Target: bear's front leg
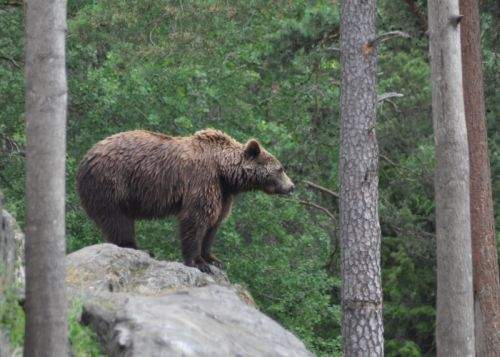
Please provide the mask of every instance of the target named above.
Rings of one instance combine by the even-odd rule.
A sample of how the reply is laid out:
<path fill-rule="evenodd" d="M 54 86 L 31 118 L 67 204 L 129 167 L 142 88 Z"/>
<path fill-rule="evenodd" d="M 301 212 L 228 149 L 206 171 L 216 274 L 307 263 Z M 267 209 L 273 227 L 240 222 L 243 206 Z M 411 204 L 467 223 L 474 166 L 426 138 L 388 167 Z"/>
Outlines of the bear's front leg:
<path fill-rule="evenodd" d="M 212 254 L 211 250 L 214 238 L 217 231 L 219 225 L 217 225 L 209 228 L 206 233 L 202 243 L 201 255 L 204 260 L 209 264 L 213 265 L 219 269 L 223 269 L 224 265 L 222 261 L 219 260 L 216 256 Z"/>
<path fill-rule="evenodd" d="M 201 271 L 207 273 L 212 273 L 209 264 L 202 258 L 201 254 L 202 242 L 207 230 L 205 226 L 195 224 L 191 219 L 186 219 L 181 221 L 180 227 L 182 250 L 185 265 L 191 267 L 197 267 Z"/>
<path fill-rule="evenodd" d="M 214 255 L 213 255 L 211 251 L 214 239 L 218 229 L 223 220 L 230 214 L 234 196 L 230 194 L 226 194 L 221 196 L 221 201 L 220 210 L 218 214 L 217 220 L 212 224 L 208 228 L 202 243 L 201 255 L 204 260 L 208 263 L 213 265 L 220 269 L 224 269 L 224 264 Z"/>

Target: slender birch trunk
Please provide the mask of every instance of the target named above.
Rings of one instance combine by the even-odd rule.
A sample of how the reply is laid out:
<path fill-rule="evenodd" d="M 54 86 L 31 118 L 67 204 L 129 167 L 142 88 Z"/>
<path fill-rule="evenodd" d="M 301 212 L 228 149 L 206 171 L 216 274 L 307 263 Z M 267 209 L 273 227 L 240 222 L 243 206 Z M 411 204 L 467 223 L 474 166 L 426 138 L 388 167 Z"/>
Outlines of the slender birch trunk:
<path fill-rule="evenodd" d="M 436 204 L 437 274 L 437 308 L 436 335 L 438 356 L 474 356 L 474 322 L 473 305 L 471 240 L 469 198 L 469 170 L 468 149 L 462 86 L 462 70 L 459 21 L 460 23 L 458 0 L 429 0 L 428 5 L 430 40 L 433 118 L 435 135 L 436 159 L 435 186 Z"/>
<path fill-rule="evenodd" d="M 68 355 L 67 325 L 67 304 L 65 296 L 65 144 L 67 93 L 65 63 L 66 2 L 62 0 L 45 1 L 39 0 L 30 0 L 26 2 L 25 45 L 26 71 L 26 130 L 27 136 L 26 165 L 27 228 L 26 233 L 26 330 L 24 355 L 28 357 L 39 356 L 59 357 Z"/>

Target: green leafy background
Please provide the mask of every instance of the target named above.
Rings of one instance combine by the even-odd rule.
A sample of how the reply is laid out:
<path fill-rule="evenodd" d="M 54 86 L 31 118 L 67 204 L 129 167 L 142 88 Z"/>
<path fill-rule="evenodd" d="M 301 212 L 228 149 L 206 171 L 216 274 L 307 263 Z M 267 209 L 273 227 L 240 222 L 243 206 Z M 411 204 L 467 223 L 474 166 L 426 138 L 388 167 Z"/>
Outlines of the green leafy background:
<path fill-rule="evenodd" d="M 322 205 L 338 217 L 338 202 L 333 198 L 308 188 L 303 181 L 310 180 L 338 192 L 339 104 L 340 89 L 339 30 L 339 1 L 179 0 L 98 1 L 69 0 L 68 8 L 67 61 L 69 96 L 67 171 L 67 246 L 69 252 L 101 241 L 100 235 L 80 207 L 75 190 L 75 173 L 80 159 L 95 142 L 116 132 L 140 128 L 184 136 L 206 127 L 219 128 L 242 141 L 255 137 L 281 160 L 299 188 L 294 198 L 270 197 L 258 192 L 239 196 L 232 214 L 219 232 L 214 250 L 226 263 L 231 280 L 247 286 L 261 309 L 299 336 L 320 357 L 341 354 L 340 307 L 340 272 L 336 220 L 300 200 Z M 388 356 L 434 355 L 435 281 L 433 174 L 433 146 L 427 37 L 422 31 L 425 1 L 417 0 L 418 15 L 402 0 L 379 0 L 377 12 L 378 31 L 405 30 L 413 36 L 409 39 L 394 39 L 379 46 L 378 93 L 399 92 L 405 96 L 382 103 L 378 112 L 377 136 L 380 144 L 380 215 L 383 239 L 382 250 L 386 352 Z M 23 7 L 0 3 L 0 9 L 0 186 L 5 195 L 7 207 L 23 226 L 25 218 L 24 176 L 24 148 Z M 498 63 L 497 2 L 484 0 L 481 10 L 486 99 L 495 204 L 498 208 L 500 162 L 498 117 L 500 99 L 495 87 L 500 71 Z M 140 222 L 137 227 L 140 247 L 159 259 L 181 259 L 175 220 Z M 11 329 L 13 342 L 21 343 L 20 328 L 7 310 L 0 308 L 0 323 Z M 99 353 L 91 337 L 84 337 L 77 350 L 80 355 L 95 355 Z M 72 330 L 72 334 L 92 335 L 87 331 Z"/>

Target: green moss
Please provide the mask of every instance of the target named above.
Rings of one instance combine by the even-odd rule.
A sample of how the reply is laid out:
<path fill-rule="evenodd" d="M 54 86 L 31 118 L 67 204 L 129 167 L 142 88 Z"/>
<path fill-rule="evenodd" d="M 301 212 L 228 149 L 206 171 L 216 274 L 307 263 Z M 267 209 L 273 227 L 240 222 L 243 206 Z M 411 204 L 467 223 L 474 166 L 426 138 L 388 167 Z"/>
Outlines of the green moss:
<path fill-rule="evenodd" d="M 102 356 L 98 339 L 95 333 L 88 327 L 80 324 L 80 319 L 83 307 L 83 303 L 78 300 L 73 300 L 69 313 L 69 338 L 73 354 L 77 357 L 93 357 Z"/>
<path fill-rule="evenodd" d="M 11 288 L 5 290 L 4 295 L 0 295 L 0 327 L 2 331 L 6 332 L 9 338 L 11 346 L 15 348 L 22 346 L 24 341 L 24 335 L 25 315 L 23 310 L 13 289 Z"/>
<path fill-rule="evenodd" d="M 69 320 L 69 338 L 72 351 L 74 356 L 79 357 L 93 357 L 104 356 L 102 355 L 97 337 L 93 331 L 88 327 L 81 325 L 79 322 L 83 306 L 81 301 L 75 300 L 71 305 L 68 318 Z M 0 326 L 1 330 L 7 333 L 12 347 L 17 348 L 22 347 L 24 342 L 25 314 L 13 289 L 7 289 L 4 295 L 0 297 Z"/>

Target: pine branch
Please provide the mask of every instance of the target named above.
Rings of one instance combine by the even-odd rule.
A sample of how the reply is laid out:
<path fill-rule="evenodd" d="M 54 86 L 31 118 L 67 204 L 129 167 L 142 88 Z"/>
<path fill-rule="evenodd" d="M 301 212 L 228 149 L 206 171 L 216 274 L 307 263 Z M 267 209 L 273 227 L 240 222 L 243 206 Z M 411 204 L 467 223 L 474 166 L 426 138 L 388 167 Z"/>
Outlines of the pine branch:
<path fill-rule="evenodd" d="M 377 101 L 378 105 L 380 105 L 385 101 L 387 101 L 391 99 L 392 98 L 398 97 L 403 97 L 404 95 L 400 93 L 394 92 L 390 92 L 379 95 L 378 96 Z"/>
<path fill-rule="evenodd" d="M 336 218 L 333 213 L 326 208 L 317 204 L 304 200 L 298 200 L 299 203 L 312 207 L 313 207 L 323 212 L 329 216 L 333 221 L 336 221 Z"/>
<path fill-rule="evenodd" d="M 402 31 L 391 31 L 389 32 L 383 33 L 377 36 L 373 39 L 369 41 L 368 46 L 371 47 L 375 46 L 382 42 L 383 42 L 392 38 L 399 37 L 408 38 L 412 37 L 407 33 Z"/>
<path fill-rule="evenodd" d="M 306 184 L 310 187 L 316 189 L 320 191 L 328 194 L 338 199 L 340 198 L 340 195 L 337 193 L 329 189 L 319 185 L 310 181 L 305 181 Z"/>
<path fill-rule="evenodd" d="M 0 55 L 0 59 L 1 59 L 5 60 L 9 62 L 15 67 L 19 69 L 22 69 L 22 67 L 12 58 L 2 55 Z"/>

